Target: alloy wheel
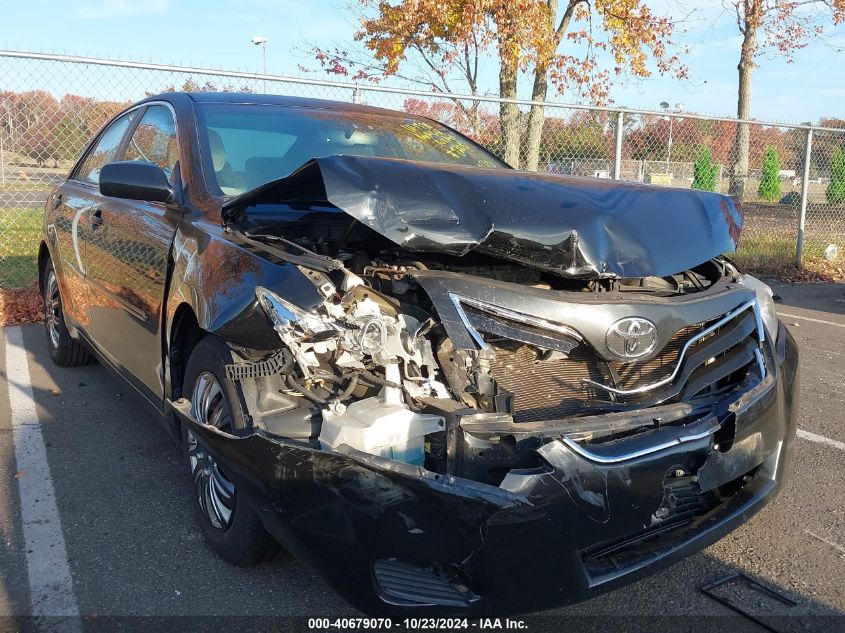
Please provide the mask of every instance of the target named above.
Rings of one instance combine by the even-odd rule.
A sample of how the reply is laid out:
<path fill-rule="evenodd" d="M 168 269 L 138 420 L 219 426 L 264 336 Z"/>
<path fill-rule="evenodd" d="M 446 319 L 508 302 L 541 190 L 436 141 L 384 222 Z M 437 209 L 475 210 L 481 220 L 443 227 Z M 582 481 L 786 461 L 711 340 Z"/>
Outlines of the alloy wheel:
<path fill-rule="evenodd" d="M 187 434 L 187 450 L 194 487 L 200 507 L 213 527 L 220 530 L 226 530 L 231 524 L 236 498 L 236 489 L 202 443 L 198 441 L 196 436 L 188 429 Z M 231 418 L 222 387 L 214 375 L 208 372 L 204 372 L 197 377 L 192 392 L 193 417 L 198 421 L 221 430 L 229 430 L 231 426 Z"/>
<path fill-rule="evenodd" d="M 54 271 L 50 269 L 45 286 L 44 298 L 45 314 L 45 321 L 51 345 L 55 349 L 59 348 L 60 340 L 60 325 L 62 317 L 61 301 L 56 276 Z"/>

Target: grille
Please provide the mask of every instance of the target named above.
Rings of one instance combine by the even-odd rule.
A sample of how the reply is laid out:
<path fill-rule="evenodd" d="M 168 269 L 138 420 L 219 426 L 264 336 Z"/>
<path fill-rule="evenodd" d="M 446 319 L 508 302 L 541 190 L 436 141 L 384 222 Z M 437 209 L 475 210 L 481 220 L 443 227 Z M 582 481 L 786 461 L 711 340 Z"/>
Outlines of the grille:
<path fill-rule="evenodd" d="M 584 345 L 580 345 L 566 356 L 544 361 L 536 349 L 528 345 L 502 340 L 488 341 L 497 354 L 491 365 L 491 373 L 500 388 L 512 393 L 514 400 L 514 422 L 524 422 L 558 418 L 572 415 L 586 408 L 588 401 L 599 396 L 596 388 L 581 380 L 586 378 L 596 381 L 607 381 L 607 376 L 602 374 L 596 356 Z"/>
<path fill-rule="evenodd" d="M 644 362 L 639 363 L 635 362 L 631 363 L 614 362 L 610 364 L 616 376 L 616 387 L 623 389 L 631 389 L 658 381 L 671 374 L 677 362 L 681 349 L 688 340 L 702 331 L 705 327 L 704 322 L 684 328 L 676 333 L 656 356 Z"/>
<path fill-rule="evenodd" d="M 659 513 L 659 519 L 652 525 L 635 534 L 611 541 L 597 544 L 582 551 L 582 558 L 597 565 L 601 561 L 612 561 L 617 557 L 634 549 L 651 540 L 688 525 L 717 507 L 718 501 L 712 493 L 703 493 L 693 478 L 688 477 L 669 483 L 664 483 L 664 494 Z"/>
<path fill-rule="evenodd" d="M 595 544 L 582 550 L 580 554 L 588 575 L 594 579 L 616 574 L 641 562 L 657 556 L 661 550 L 671 547 L 673 539 L 679 545 L 697 530 L 696 525 L 702 525 L 702 519 L 725 503 L 728 499 L 719 497 L 712 492 L 702 492 L 694 478 L 686 477 L 678 480 L 664 482 L 664 494 L 660 510 L 660 517 L 652 524 L 640 531 L 620 538 Z M 734 481 L 734 494 L 747 483 L 754 471 L 750 471 Z"/>
<path fill-rule="evenodd" d="M 466 607 L 477 597 L 466 588 L 452 582 L 441 574 L 429 568 L 407 563 L 394 559 L 378 559 L 372 568 L 383 599 L 394 604 L 413 605 L 434 605 Z"/>
<path fill-rule="evenodd" d="M 655 356 L 643 362 L 621 363 L 603 361 L 586 342 L 581 342 L 568 352 L 544 352 L 535 345 L 508 338 L 485 336 L 485 340 L 496 352 L 495 360 L 491 362 L 491 375 L 500 388 L 513 394 L 513 415 L 515 423 L 563 418 L 602 406 L 615 406 L 635 403 L 643 407 L 722 392 L 737 385 L 746 377 L 750 366 L 757 366 L 760 354 L 756 331 L 756 319 L 752 309 L 743 309 L 720 327 L 689 347 L 677 376 L 672 382 L 657 389 L 629 395 L 613 395 L 598 386 L 583 382 L 587 379 L 623 390 L 633 390 L 668 378 L 676 368 L 681 350 L 687 342 L 717 320 L 691 325 L 677 332 Z M 531 336 L 543 336 L 532 331 Z"/>

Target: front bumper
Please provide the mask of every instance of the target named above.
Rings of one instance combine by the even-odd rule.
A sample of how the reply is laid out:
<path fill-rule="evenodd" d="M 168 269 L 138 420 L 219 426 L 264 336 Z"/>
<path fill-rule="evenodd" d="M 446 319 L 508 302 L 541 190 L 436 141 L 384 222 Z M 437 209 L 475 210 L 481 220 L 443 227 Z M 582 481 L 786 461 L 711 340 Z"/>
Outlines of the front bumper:
<path fill-rule="evenodd" d="M 660 570 L 713 543 L 749 519 L 776 494 L 790 470 L 795 433 L 799 383 L 796 344 L 781 323 L 778 342 L 771 352 L 768 380 L 731 404 L 733 431 L 718 449 L 713 433 L 637 457 L 603 463 L 583 455 L 556 439 L 539 449 L 548 467 L 510 474 L 499 488 L 348 450 L 344 454 L 324 452 L 257 433 L 241 439 L 227 435 L 191 420 L 189 403 L 180 400 L 171 405 L 213 451 L 239 490 L 261 517 L 266 527 L 291 553 L 321 574 L 333 589 L 363 613 L 396 616 L 443 615 L 487 616 L 529 612 L 580 601 Z M 677 473 L 690 474 L 696 486 L 721 493 L 720 501 L 703 506 L 683 493 L 683 479 L 673 480 Z"/>

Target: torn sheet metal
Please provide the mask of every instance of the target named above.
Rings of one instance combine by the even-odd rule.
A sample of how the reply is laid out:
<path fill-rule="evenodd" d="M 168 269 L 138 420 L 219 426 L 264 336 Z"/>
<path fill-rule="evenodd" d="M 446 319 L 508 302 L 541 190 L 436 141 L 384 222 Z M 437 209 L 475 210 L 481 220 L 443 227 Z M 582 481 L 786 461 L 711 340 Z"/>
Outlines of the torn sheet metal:
<path fill-rule="evenodd" d="M 667 276 L 697 265 L 713 257 L 736 249 L 743 221 L 742 214 L 732 198 L 714 193 L 587 178 L 579 178 L 502 169 L 491 169 L 360 156 L 332 156 L 311 160 L 290 176 L 265 184 L 226 203 L 223 213 L 261 203 L 301 200 L 305 191 L 327 201 L 404 248 L 415 251 L 462 255 L 475 250 L 571 278 Z"/>

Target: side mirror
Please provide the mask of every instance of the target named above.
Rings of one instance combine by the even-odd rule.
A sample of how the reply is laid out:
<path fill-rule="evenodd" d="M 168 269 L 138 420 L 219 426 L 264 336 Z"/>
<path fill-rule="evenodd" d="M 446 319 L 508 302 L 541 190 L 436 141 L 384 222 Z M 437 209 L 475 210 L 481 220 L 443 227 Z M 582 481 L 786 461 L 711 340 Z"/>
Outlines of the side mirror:
<path fill-rule="evenodd" d="M 101 168 L 99 176 L 99 189 L 101 194 L 106 196 L 134 200 L 168 203 L 174 201 L 174 191 L 164 171 L 159 167 L 151 163 L 134 161 L 121 161 L 106 164 Z"/>

